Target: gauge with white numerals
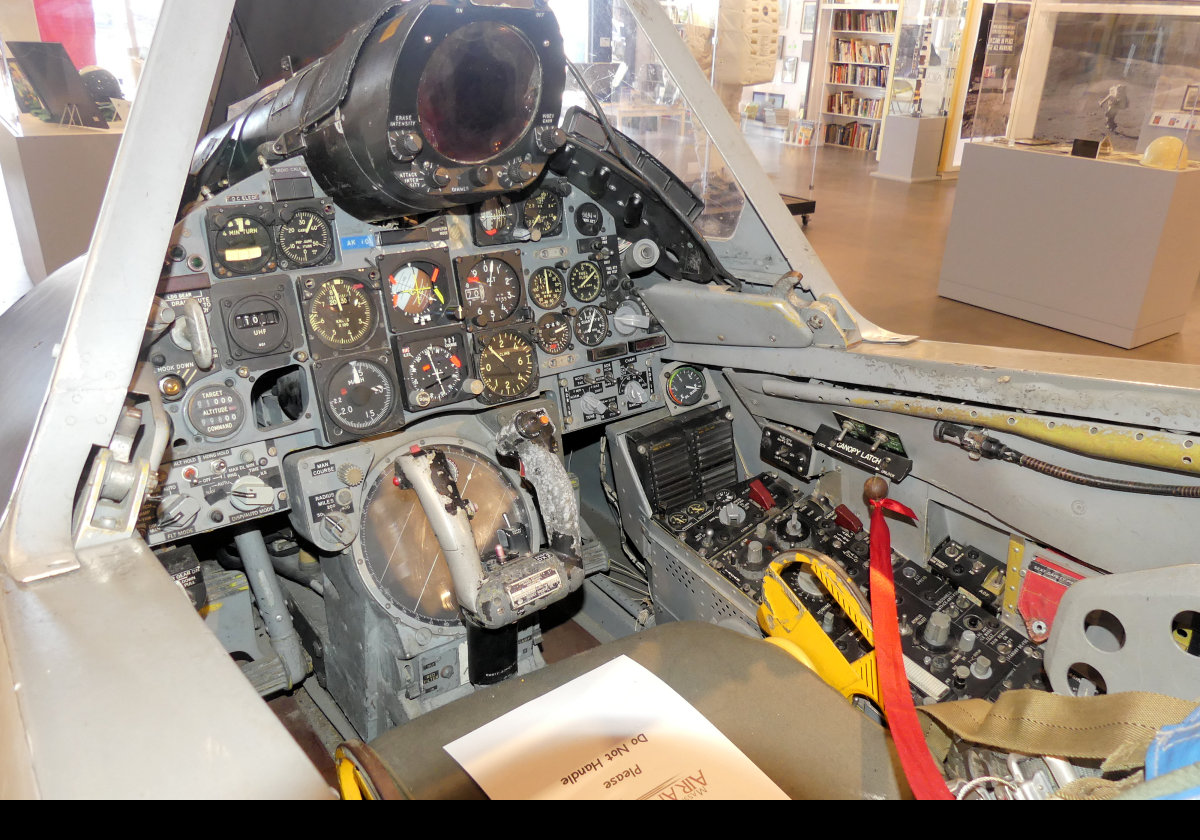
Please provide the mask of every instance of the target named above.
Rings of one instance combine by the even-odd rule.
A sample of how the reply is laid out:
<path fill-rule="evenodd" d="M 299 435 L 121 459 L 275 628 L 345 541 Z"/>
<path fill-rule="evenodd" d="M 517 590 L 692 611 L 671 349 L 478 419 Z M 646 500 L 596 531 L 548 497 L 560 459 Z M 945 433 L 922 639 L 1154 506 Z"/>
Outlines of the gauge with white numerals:
<path fill-rule="evenodd" d="M 462 302 L 465 313 L 473 318 L 477 325 L 482 326 L 507 319 L 515 312 L 521 300 L 521 280 L 513 267 L 501 259 L 490 257 L 476 263 L 462 279 Z"/>
<path fill-rule="evenodd" d="M 687 407 L 695 405 L 703 398 L 706 385 L 706 381 L 702 372 L 693 367 L 685 365 L 677 368 L 668 375 L 666 386 L 666 393 L 670 400 L 677 405 Z"/>
<path fill-rule="evenodd" d="M 610 335 L 607 312 L 596 306 L 586 306 L 580 308 L 574 320 L 573 327 L 576 338 L 583 344 L 590 347 L 594 347 L 603 343 Z"/>
<path fill-rule="evenodd" d="M 395 385 L 392 377 L 384 367 L 372 361 L 362 359 L 348 361 L 333 375 L 326 389 L 326 406 L 330 416 L 338 425 L 351 432 L 362 433 L 369 431 L 383 424 L 391 414 L 395 401 Z"/>

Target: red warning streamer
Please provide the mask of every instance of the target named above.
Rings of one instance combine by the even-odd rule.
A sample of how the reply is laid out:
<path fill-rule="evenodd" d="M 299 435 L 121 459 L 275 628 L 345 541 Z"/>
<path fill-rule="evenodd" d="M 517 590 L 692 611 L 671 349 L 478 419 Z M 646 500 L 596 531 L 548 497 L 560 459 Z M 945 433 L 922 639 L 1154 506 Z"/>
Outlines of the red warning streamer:
<path fill-rule="evenodd" d="M 894 499 L 868 499 L 871 506 L 870 557 L 870 593 L 876 657 L 884 709 L 897 751 L 912 791 L 918 799 L 953 799 L 930 753 L 917 718 L 904 666 L 897 616 L 895 587 L 891 559 L 891 538 L 884 511 L 890 510 L 916 520 L 915 512 Z"/>

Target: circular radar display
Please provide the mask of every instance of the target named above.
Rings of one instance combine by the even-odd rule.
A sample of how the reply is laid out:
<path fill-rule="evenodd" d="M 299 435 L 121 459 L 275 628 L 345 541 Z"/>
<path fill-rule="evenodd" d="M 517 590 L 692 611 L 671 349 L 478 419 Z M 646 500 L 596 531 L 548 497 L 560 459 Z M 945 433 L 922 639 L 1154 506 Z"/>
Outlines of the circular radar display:
<path fill-rule="evenodd" d="M 670 373 L 667 378 L 666 389 L 669 399 L 677 405 L 685 407 L 696 405 L 703 397 L 706 385 L 705 376 L 698 369 L 688 366 L 681 366 Z"/>
<path fill-rule="evenodd" d="M 245 409 L 243 401 L 233 388 L 222 384 L 217 384 L 204 387 L 194 393 L 188 402 L 187 415 L 189 422 L 198 433 L 208 438 L 218 439 L 228 437 L 239 430 L 245 418 Z"/>
<path fill-rule="evenodd" d="M 470 269 L 463 281 L 463 304 L 465 312 L 472 317 L 477 325 L 482 326 L 507 319 L 516 311 L 521 299 L 521 282 L 515 269 L 505 261 L 495 258 L 485 258 Z"/>
<path fill-rule="evenodd" d="M 530 297 L 537 306 L 543 309 L 551 309 L 557 306 L 562 302 L 565 292 L 565 284 L 563 276 L 555 269 L 548 267 L 543 267 L 534 272 L 530 279 Z"/>
<path fill-rule="evenodd" d="M 461 358 L 457 338 L 450 337 L 441 342 L 431 342 L 421 347 L 403 348 L 402 357 L 406 403 L 412 411 L 439 405 L 454 400 L 459 396 L 464 378 L 464 364 Z"/>
<path fill-rule="evenodd" d="M 560 354 L 569 348 L 572 334 L 570 321 L 563 315 L 556 313 L 546 313 L 537 321 L 535 335 L 538 344 L 547 353 L 553 355 Z"/>
<path fill-rule="evenodd" d="M 436 626 L 457 626 L 461 620 L 452 577 L 435 533 L 414 490 L 393 485 L 394 468 L 385 467 L 367 491 L 362 514 L 361 543 L 365 563 L 358 567 L 368 586 L 384 608 Z M 470 449 L 450 444 L 433 447 L 444 452 L 450 461 L 462 497 L 471 501 L 475 509 L 470 524 L 480 556 L 494 552 L 497 530 L 529 525 L 525 507 L 514 485 L 493 461 Z"/>
<path fill-rule="evenodd" d="M 603 343 L 610 335 L 607 315 L 604 310 L 596 306 L 585 306 L 580 309 L 575 318 L 574 325 L 574 334 L 582 344 L 593 348 Z"/>
<path fill-rule="evenodd" d="M 381 365 L 365 360 L 353 360 L 341 366 L 329 382 L 326 393 L 326 405 L 332 420 L 348 431 L 360 433 L 369 431 L 383 424 L 391 414 L 395 399 L 395 387 L 392 377 Z"/>
<path fill-rule="evenodd" d="M 444 314 L 447 300 L 445 284 L 445 274 L 440 266 L 426 261 L 412 261 L 399 266 L 388 276 L 390 301 L 393 315 L 402 323 L 409 323 L 418 327 L 428 325 L 439 319 Z"/>
<path fill-rule="evenodd" d="M 482 203 L 477 216 L 480 229 L 489 237 L 510 233 L 516 225 L 516 211 L 509 200 L 504 198 L 494 198 Z"/>
<path fill-rule="evenodd" d="M 311 210 L 299 210 L 279 228 L 276 238 L 280 253 L 288 259 L 295 267 L 306 267 L 316 265 L 326 259 L 330 255 L 332 248 L 332 227 L 324 217 Z"/>
<path fill-rule="evenodd" d="M 479 377 L 483 384 L 485 394 L 496 399 L 506 400 L 525 396 L 536 390 L 538 383 L 536 372 L 536 352 L 531 342 L 524 335 L 511 331 L 503 331 L 489 337 L 479 356 Z"/>
<path fill-rule="evenodd" d="M 596 300 L 602 291 L 603 281 L 602 271 L 597 263 L 589 260 L 578 263 L 572 267 L 569 276 L 569 289 L 572 295 L 581 302 L 588 303 Z"/>
<path fill-rule="evenodd" d="M 337 277 L 320 282 L 307 303 L 307 322 L 314 335 L 327 346 L 338 348 L 348 348 L 358 345 L 369 337 L 374 328 L 376 313 L 366 287 L 356 279 L 349 277 Z"/>
<path fill-rule="evenodd" d="M 228 218 L 215 235 L 214 248 L 214 260 L 230 272 L 236 274 L 250 274 L 261 270 L 269 264 L 273 257 L 272 237 L 269 229 L 260 219 L 247 215 L 238 215 Z"/>
<path fill-rule="evenodd" d="M 560 197 L 555 193 L 546 189 L 540 189 L 524 202 L 523 217 L 525 225 L 530 231 L 533 238 L 538 239 L 544 236 L 555 235 L 561 231 L 562 221 L 562 205 Z"/>

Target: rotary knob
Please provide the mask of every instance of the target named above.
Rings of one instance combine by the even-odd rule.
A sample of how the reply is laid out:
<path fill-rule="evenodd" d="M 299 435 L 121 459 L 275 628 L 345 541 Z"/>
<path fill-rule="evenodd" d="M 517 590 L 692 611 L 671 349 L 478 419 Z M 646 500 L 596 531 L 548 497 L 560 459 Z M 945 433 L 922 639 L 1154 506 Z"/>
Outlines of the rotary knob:
<path fill-rule="evenodd" d="M 362 469 L 356 465 L 348 463 L 343 463 L 337 469 L 337 477 L 343 484 L 349 487 L 358 486 L 363 481 L 364 477 Z"/>
<path fill-rule="evenodd" d="M 567 139 L 567 135 L 562 129 L 555 126 L 550 126 L 537 129 L 534 134 L 535 142 L 538 150 L 546 154 L 551 154 L 563 146 Z"/>
<path fill-rule="evenodd" d="M 189 527 L 195 522 L 200 510 L 200 502 L 194 498 L 178 494 L 171 494 L 164 497 L 160 502 L 157 508 L 157 523 L 162 530 L 176 530 Z"/>
<path fill-rule="evenodd" d="M 273 505 L 275 500 L 275 490 L 264 482 L 260 477 L 253 475 L 246 475 L 237 479 L 230 490 L 229 499 L 232 506 L 239 511 L 246 512 L 260 508 Z"/>
<path fill-rule="evenodd" d="M 644 404 L 648 401 L 648 396 L 645 390 L 639 383 L 631 381 L 627 383 L 623 391 L 624 397 L 630 405 L 636 407 Z"/>
<path fill-rule="evenodd" d="M 585 414 L 603 415 L 607 412 L 608 407 L 602 398 L 592 393 L 585 393 L 581 400 L 581 405 Z"/>
<path fill-rule="evenodd" d="M 389 151 L 398 160 L 405 161 L 413 159 L 421 150 L 423 146 L 423 141 L 420 135 L 413 131 L 390 130 L 388 134 Z"/>
<path fill-rule="evenodd" d="M 450 182 L 452 177 L 450 171 L 445 167 L 438 166 L 429 168 L 426 172 L 426 180 L 430 187 L 438 189 L 446 187 Z"/>

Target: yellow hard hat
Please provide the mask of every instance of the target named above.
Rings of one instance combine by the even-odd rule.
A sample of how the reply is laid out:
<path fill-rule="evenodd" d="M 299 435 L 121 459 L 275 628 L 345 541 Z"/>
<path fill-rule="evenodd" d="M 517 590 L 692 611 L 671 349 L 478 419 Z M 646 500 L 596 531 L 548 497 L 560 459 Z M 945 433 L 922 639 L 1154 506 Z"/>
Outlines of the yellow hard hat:
<path fill-rule="evenodd" d="M 1143 166 L 1171 170 L 1187 168 L 1188 162 L 1187 147 L 1180 138 L 1173 136 L 1162 136 L 1152 141 L 1147 147 L 1140 162 Z"/>

